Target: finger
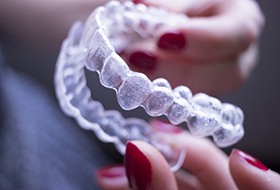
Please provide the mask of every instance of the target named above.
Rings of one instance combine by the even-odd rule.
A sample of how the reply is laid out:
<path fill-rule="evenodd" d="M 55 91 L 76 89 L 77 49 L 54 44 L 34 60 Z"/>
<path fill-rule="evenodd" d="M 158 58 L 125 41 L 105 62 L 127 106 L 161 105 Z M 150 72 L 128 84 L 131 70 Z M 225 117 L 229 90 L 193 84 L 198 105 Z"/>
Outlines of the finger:
<path fill-rule="evenodd" d="M 126 177 L 125 170 L 124 166 L 120 165 L 111 165 L 113 166 L 109 166 L 99 169 L 96 173 L 96 178 L 97 182 L 102 189 L 105 190 L 128 190 L 128 182 Z"/>
<path fill-rule="evenodd" d="M 176 180 L 178 187 L 179 190 L 194 190 L 203 189 L 203 187 L 199 180 L 193 175 L 190 173 L 184 170 L 180 170 L 176 172 L 175 171 Z"/>
<path fill-rule="evenodd" d="M 256 62 L 253 56 L 247 57 L 239 64 L 238 59 L 233 58 L 228 60 L 216 61 L 210 60 L 203 62 L 198 62 L 202 64 L 196 64 L 194 63 L 190 64 L 183 62 L 185 60 L 180 60 L 179 55 L 173 59 L 165 58 L 167 54 L 160 56 L 155 51 L 151 51 L 150 44 L 146 42 L 144 51 L 136 50 L 131 46 L 128 53 L 123 57 L 133 71 L 143 72 L 152 80 L 160 77 L 168 80 L 173 88 L 179 85 L 185 85 L 192 89 L 192 93 L 202 92 L 202 91 L 211 95 L 215 95 L 232 91 L 239 87 L 249 74 Z M 233 64 L 237 62 L 238 64 Z"/>
<path fill-rule="evenodd" d="M 183 169 L 180 169 L 174 173 L 178 187 L 179 190 L 182 189 L 186 189 L 190 190 L 201 189 L 202 186 L 198 179 L 193 175 L 189 172 Z M 184 133 L 184 130 L 179 127 L 171 125 L 159 120 L 154 119 L 150 121 L 152 128 L 156 131 L 158 135 L 163 136 L 167 135 L 172 137 L 175 136 L 180 135 Z"/>
<path fill-rule="evenodd" d="M 207 187 L 207 189 L 231 189 L 235 188 L 234 182 L 232 180 L 228 168 L 228 163 L 225 154 L 218 149 L 211 143 L 209 141 L 205 141 L 201 139 L 193 138 L 189 135 L 185 135 L 180 138 L 190 138 L 187 140 L 183 140 L 182 145 L 187 151 L 187 157 L 183 165 L 183 167 L 195 176 L 204 187 Z M 214 180 L 217 183 L 213 183 Z M 179 141 L 176 143 L 180 143 Z"/>
<path fill-rule="evenodd" d="M 223 189 L 235 189 L 236 187 L 230 175 L 228 164 L 227 156 L 219 149 L 212 143 L 206 139 L 197 138 L 185 132 L 174 135 L 170 134 L 163 136 L 164 140 L 171 145 L 179 149 L 186 149 L 187 155 L 182 167 L 188 171 L 197 178 L 201 185 L 202 185 L 208 189 L 216 189 L 214 190 Z M 168 124 L 170 128 L 172 125 L 158 121 L 150 123 L 152 126 L 157 125 L 157 129 L 166 128 Z M 184 183 L 189 184 L 189 180 L 180 182 Z M 212 182 L 215 181 L 215 183 Z"/>
<path fill-rule="evenodd" d="M 232 151 L 232 152 L 229 159 L 230 171 L 235 182 L 240 190 L 248 190 L 246 189 L 255 190 L 264 190 L 262 189 L 270 190 L 279 189 L 280 185 L 280 175 L 266 167 L 265 165 L 258 160 L 244 152 L 236 149 Z"/>
<path fill-rule="evenodd" d="M 177 188 L 176 182 L 173 173 L 172 173 L 168 164 L 161 154 L 154 148 L 150 145 L 144 142 L 138 141 L 133 141 L 128 143 L 126 147 L 125 162 L 126 173 L 128 178 L 130 187 L 136 190 L 140 189 L 163 190 L 176 190 Z"/>
<path fill-rule="evenodd" d="M 183 55 L 187 61 L 197 62 L 201 60 L 217 59 L 223 57 L 233 56 L 247 49 L 251 42 L 255 41 L 259 36 L 264 20 L 261 12 L 258 6 L 255 2 L 250 0 L 240 1 L 203 1 L 179 1 L 180 9 L 184 8 L 186 12 L 193 12 L 191 13 L 197 17 L 191 17 L 187 23 L 183 26 L 177 26 L 173 28 L 165 28 L 160 31 L 158 35 L 157 45 L 159 48 L 158 52 L 170 52 L 177 56 L 181 54 Z M 155 4 L 170 7 L 172 2 L 165 3 L 166 1 L 151 1 L 143 1 L 148 4 Z"/>

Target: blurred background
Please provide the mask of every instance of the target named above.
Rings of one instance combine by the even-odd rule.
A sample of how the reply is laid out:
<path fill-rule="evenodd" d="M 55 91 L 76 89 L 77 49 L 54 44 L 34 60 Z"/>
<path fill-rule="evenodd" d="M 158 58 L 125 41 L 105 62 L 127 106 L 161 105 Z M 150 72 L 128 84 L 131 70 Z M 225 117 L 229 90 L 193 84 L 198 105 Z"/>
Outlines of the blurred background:
<path fill-rule="evenodd" d="M 279 122 L 280 116 L 280 54 L 279 50 L 280 38 L 280 25 L 279 20 L 280 14 L 279 9 L 280 5 L 280 1 L 259 1 L 258 1 L 266 17 L 266 24 L 260 42 L 260 59 L 258 64 L 248 81 L 242 86 L 240 90 L 235 93 L 221 97 L 223 101 L 234 103 L 242 108 L 245 113 L 245 126 L 246 134 L 242 141 L 225 151 L 228 151 L 235 146 L 250 153 L 258 158 L 271 168 L 280 172 L 280 126 Z M 54 101 L 57 101 L 54 94 L 53 77 L 55 65 L 60 44 L 56 44 L 51 48 L 43 49 L 23 46 L 13 39 L 3 38 L 3 48 L 8 64 L 16 70 L 27 74 L 31 77 L 36 79 L 40 83 L 48 90 Z M 93 96 L 103 102 L 105 107 L 109 109 L 115 108 L 119 109 L 116 100 L 114 92 L 103 88 L 99 85 L 96 75 L 92 75 L 90 81 L 92 87 L 96 93 Z M 140 115 L 144 118 L 147 117 L 142 110 L 137 110 L 132 112 L 125 112 L 125 116 Z M 61 42 L 66 34 L 63 34 L 58 41 Z"/>

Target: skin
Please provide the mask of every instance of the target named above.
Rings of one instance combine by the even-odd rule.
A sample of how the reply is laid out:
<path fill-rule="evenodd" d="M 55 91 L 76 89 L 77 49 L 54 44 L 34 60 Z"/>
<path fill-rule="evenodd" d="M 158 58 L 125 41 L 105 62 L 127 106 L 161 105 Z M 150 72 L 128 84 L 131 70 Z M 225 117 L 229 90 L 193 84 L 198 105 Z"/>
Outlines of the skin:
<path fill-rule="evenodd" d="M 165 28 L 158 34 L 156 34 L 156 39 L 152 41 L 144 41 L 130 46 L 127 53 L 138 50 L 147 51 L 154 54 L 158 59 L 158 64 L 157 69 L 145 73 L 152 79 L 163 77 L 169 80 L 173 87 L 180 85 L 187 85 L 194 93 L 199 92 L 205 92 L 211 95 L 217 95 L 235 90 L 240 87 L 247 78 L 257 63 L 258 47 L 258 39 L 264 23 L 264 18 L 261 11 L 256 3 L 251 0 L 183 0 L 179 0 L 174 3 L 168 0 L 159 1 L 153 0 L 146 0 L 141 2 L 149 6 L 160 6 L 175 12 L 183 13 L 189 16 L 189 23 L 184 26 L 180 26 L 173 28 Z M 52 0 L 47 2 L 43 1 L 29 0 L 15 0 L 11 1 L 5 0 L 1 3 L 0 10 L 0 29 L 2 39 L 11 42 L 20 46 L 44 50 L 53 50 L 57 52 L 70 27 L 74 21 L 79 20 L 85 21 L 88 16 L 96 7 L 108 2 L 108 0 L 83 0 L 79 1 L 69 0 Z M 182 32 L 187 39 L 187 47 L 179 52 L 166 51 L 157 47 L 156 42 L 159 37 L 166 32 L 175 30 Z M 131 69 L 143 72 L 143 71 L 130 65 Z"/>
<path fill-rule="evenodd" d="M 175 3 L 167 0 L 160 1 L 152 0 L 145 0 L 141 3 L 151 6 L 160 6 L 173 11 L 186 14 L 190 18 L 188 23 L 183 26 L 177 26 L 173 28 L 165 28 L 157 34 L 158 38 L 165 33 L 175 31 L 183 33 L 187 41 L 187 46 L 181 50 L 173 51 L 169 51 L 157 47 L 156 41 L 143 41 L 130 47 L 128 51 L 143 51 L 155 55 L 158 59 L 158 65 L 157 70 L 147 73 L 150 78 L 164 77 L 170 81 L 173 87 L 182 84 L 189 86 L 193 92 L 205 92 L 212 95 L 217 95 L 235 90 L 246 80 L 257 62 L 258 54 L 258 39 L 261 33 L 264 22 L 263 14 L 255 1 L 247 0 L 179 0 Z M 133 69 L 141 71 L 138 67 Z"/>
<path fill-rule="evenodd" d="M 157 56 L 159 61 L 158 69 L 148 74 L 151 79 L 160 76 L 167 78 L 173 86 L 181 84 L 188 85 L 194 92 L 203 91 L 213 95 L 231 91 L 239 87 L 249 75 L 257 62 L 258 42 L 264 23 L 264 18 L 260 9 L 254 0 L 178 0 L 176 4 L 168 0 L 157 1 L 151 0 L 142 2 L 148 5 L 161 6 L 173 11 L 187 14 L 191 18 L 187 26 L 178 26 L 174 28 L 165 28 L 157 35 L 157 39 L 166 32 L 175 30 L 180 31 L 187 37 L 188 43 L 187 47 L 180 52 L 176 53 L 160 49 L 156 45 L 156 41 L 146 41 L 131 46 L 129 51 L 143 50 L 151 52 Z M 168 187 L 172 189 L 259 189 L 265 189 L 270 190 L 279 188 L 280 175 L 270 170 L 264 172 L 245 162 L 234 152 L 228 157 L 207 140 L 197 139 L 185 133 L 174 138 L 170 134 L 165 140 L 189 152 L 181 170 L 175 173 L 171 172 L 166 162 L 158 151 L 150 145 L 139 141 L 132 142 L 147 158 L 152 166 L 152 189 L 165 189 L 162 187 Z M 0 26 L 2 39 L 9 40 L 21 45 L 41 49 L 58 49 L 70 26 L 75 20 L 85 20 L 94 8 L 109 1 L 107 0 L 82 0 L 78 1 L 70 0 L 53 0 L 47 1 L 25 0 L 3 0 L 0 7 Z M 103 189 L 128 189 L 127 177 L 123 175 L 113 183 L 110 179 L 96 178 Z M 169 180 L 165 179 L 167 175 Z"/>
<path fill-rule="evenodd" d="M 187 155 L 182 167 L 179 171 L 172 173 L 168 167 L 168 163 L 164 160 L 159 152 L 149 144 L 139 141 L 131 141 L 147 158 L 152 166 L 152 179 L 151 190 L 163 189 L 186 190 L 221 190 L 225 189 L 234 190 L 238 189 L 241 190 L 259 190 L 263 189 L 270 190 L 275 190 L 280 188 L 280 178 L 279 174 L 269 169 L 265 171 L 258 168 L 248 163 L 234 150 L 228 157 L 219 149 L 208 140 L 194 137 L 184 131 L 180 134 L 162 134 L 166 141 L 177 148 L 185 149 L 187 151 Z M 96 178 L 101 188 L 105 190 L 124 190 L 129 189 L 125 174 L 119 177 L 123 182 L 122 184 L 118 184 L 118 188 L 106 188 L 106 184 L 110 184 L 110 180 L 115 180 L 117 179 L 100 178 Z M 166 176 L 169 176 L 169 180 L 166 180 Z"/>

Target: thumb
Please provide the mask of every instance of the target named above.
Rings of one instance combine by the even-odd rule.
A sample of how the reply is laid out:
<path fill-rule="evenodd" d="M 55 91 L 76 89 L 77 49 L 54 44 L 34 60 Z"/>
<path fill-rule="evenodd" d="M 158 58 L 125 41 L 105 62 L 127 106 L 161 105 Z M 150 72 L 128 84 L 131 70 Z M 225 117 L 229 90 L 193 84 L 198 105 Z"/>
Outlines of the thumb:
<path fill-rule="evenodd" d="M 231 154 L 229 160 L 230 171 L 232 176 L 235 181 L 236 184 L 240 190 L 248 190 L 246 189 L 255 190 L 264 190 L 262 189 L 270 190 L 279 189 L 280 183 L 280 178 L 279 174 L 273 171 L 266 167 L 263 163 L 246 153 L 242 151 L 235 149 L 234 149 Z"/>
<path fill-rule="evenodd" d="M 128 142 L 126 149 L 125 161 L 125 165 L 127 177 L 129 181 L 129 185 L 132 189 L 137 190 L 147 189 L 156 190 L 160 189 L 163 190 L 176 190 L 177 188 L 176 182 L 173 173 L 172 173 L 168 164 L 160 153 L 154 148 L 150 145 L 144 142 L 138 141 Z"/>

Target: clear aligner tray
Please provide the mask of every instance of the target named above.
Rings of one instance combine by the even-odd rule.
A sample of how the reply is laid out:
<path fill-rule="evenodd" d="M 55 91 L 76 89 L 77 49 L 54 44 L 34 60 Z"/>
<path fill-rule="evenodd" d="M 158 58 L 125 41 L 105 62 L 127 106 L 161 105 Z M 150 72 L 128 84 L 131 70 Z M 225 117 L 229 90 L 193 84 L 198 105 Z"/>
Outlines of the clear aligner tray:
<path fill-rule="evenodd" d="M 122 51 L 132 43 L 144 39 L 153 39 L 155 34 L 163 27 L 181 25 L 189 21 L 185 15 L 171 13 L 161 9 L 140 4 L 135 5 L 131 2 L 120 3 L 113 0 L 104 6 L 97 8 L 89 17 L 85 24 L 78 22 L 73 25 L 62 45 L 55 73 L 55 84 L 57 96 L 63 111 L 69 116 L 74 117 L 82 128 L 93 131 L 100 140 L 106 143 L 114 143 L 119 152 L 124 154 L 126 142 L 132 140 L 140 140 L 148 142 L 157 148 L 165 157 L 174 171 L 180 167 L 185 156 L 185 150 L 177 150 L 161 141 L 157 134 L 146 121 L 136 118 L 125 119 L 117 110 L 105 110 L 100 102 L 91 99 L 91 90 L 86 86 L 85 68 L 98 73 L 102 85 L 107 88 L 114 89 L 116 93 L 118 103 L 124 110 L 131 110 L 141 106 L 152 117 L 164 115 L 174 125 L 184 123 L 192 135 L 201 137 L 212 136 L 215 143 L 220 147 L 227 147 L 239 141 L 244 135 L 243 123 L 244 117 L 242 110 L 237 106 L 227 103 L 222 103 L 217 99 L 206 94 L 200 93 L 193 95 L 189 88 L 185 86 L 179 86 L 173 89 L 166 79 L 160 78 L 152 81 L 143 73 L 131 71 L 126 63 L 117 53 Z"/>

